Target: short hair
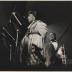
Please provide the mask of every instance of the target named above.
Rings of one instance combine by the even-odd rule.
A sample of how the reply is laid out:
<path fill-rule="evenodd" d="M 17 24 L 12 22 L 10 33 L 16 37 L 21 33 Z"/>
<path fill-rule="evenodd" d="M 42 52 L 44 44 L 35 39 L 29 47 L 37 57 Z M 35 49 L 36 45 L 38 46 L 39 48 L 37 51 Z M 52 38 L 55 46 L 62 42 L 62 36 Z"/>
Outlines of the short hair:
<path fill-rule="evenodd" d="M 49 33 L 54 35 L 54 39 L 56 39 L 56 33 L 53 32 Z"/>
<path fill-rule="evenodd" d="M 32 14 L 36 17 L 37 13 L 36 11 L 29 10 L 27 13 L 27 15 Z"/>

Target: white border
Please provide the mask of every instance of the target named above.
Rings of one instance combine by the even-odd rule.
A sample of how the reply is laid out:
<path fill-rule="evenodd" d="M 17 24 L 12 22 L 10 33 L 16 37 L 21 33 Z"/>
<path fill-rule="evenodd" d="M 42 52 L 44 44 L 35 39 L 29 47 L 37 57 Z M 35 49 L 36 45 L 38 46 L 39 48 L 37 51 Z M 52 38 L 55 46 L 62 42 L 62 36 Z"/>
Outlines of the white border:
<path fill-rule="evenodd" d="M 72 0 L 0 0 L 1 1 L 72 1 Z M 0 71 L 1 72 L 72 72 L 72 71 Z"/>
<path fill-rule="evenodd" d="M 1 1 L 72 1 L 72 0 L 0 0 Z"/>
<path fill-rule="evenodd" d="M 0 71 L 1 72 L 72 72 L 72 71 Z"/>

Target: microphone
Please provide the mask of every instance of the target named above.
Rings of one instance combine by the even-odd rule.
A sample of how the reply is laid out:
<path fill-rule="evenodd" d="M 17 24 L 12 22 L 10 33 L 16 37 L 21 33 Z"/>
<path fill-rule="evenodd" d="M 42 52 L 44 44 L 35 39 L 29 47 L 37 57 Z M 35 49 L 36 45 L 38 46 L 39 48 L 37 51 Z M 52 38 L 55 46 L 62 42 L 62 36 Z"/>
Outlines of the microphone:
<path fill-rule="evenodd" d="M 17 17 L 15 12 L 12 12 L 12 14 L 18 22 L 20 26 L 21 24 L 22 26 L 22 24 Z"/>
<path fill-rule="evenodd" d="M 1 35 L 5 37 L 6 39 L 6 37 L 5 33 L 1 33 Z"/>
<path fill-rule="evenodd" d="M 5 27 L 3 27 L 3 30 L 15 41 L 14 37 L 9 33 Z"/>

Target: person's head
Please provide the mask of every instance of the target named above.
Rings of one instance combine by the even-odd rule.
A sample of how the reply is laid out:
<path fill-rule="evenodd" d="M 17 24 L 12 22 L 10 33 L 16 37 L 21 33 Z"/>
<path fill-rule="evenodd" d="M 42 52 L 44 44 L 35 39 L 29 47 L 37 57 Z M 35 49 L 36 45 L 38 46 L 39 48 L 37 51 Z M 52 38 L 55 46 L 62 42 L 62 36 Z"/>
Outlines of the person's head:
<path fill-rule="evenodd" d="M 32 22 L 36 19 L 36 11 L 28 11 L 28 15 L 27 18 L 30 24 Z"/>
<path fill-rule="evenodd" d="M 56 33 L 53 33 L 53 32 L 49 34 L 50 36 L 50 40 L 52 41 L 56 40 Z"/>

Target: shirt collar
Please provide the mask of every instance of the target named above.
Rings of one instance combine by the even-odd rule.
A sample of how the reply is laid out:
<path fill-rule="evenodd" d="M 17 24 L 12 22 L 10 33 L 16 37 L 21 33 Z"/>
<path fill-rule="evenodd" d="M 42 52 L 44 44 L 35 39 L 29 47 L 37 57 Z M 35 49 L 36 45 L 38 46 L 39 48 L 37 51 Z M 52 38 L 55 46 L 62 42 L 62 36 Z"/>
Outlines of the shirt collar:
<path fill-rule="evenodd" d="M 28 30 L 31 26 L 32 25 L 37 21 L 36 20 L 32 21 L 32 23 L 28 26 Z"/>

